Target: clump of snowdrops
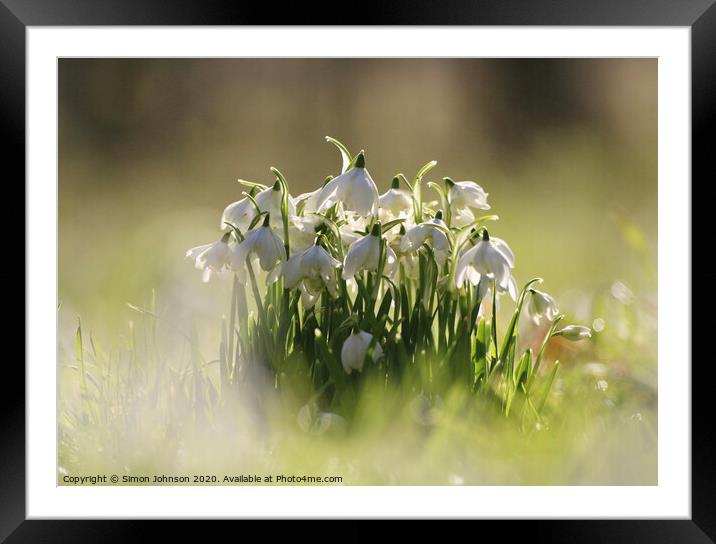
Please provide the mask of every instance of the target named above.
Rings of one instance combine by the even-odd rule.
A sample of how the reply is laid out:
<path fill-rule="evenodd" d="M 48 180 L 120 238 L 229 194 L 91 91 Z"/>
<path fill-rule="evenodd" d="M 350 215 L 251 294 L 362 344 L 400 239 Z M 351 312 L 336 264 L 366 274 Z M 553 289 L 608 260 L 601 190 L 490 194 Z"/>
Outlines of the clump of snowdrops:
<path fill-rule="evenodd" d="M 287 180 L 277 168 L 270 168 L 276 182 L 268 185 L 239 180 L 246 188 L 242 198 L 226 207 L 219 222 L 223 235 L 215 242 L 191 249 L 186 254 L 203 273 L 204 282 L 216 277 L 234 282 L 221 342 L 220 371 L 221 387 L 239 386 L 258 370 L 271 377 L 273 386 L 280 390 L 300 369 L 311 385 L 310 408 L 315 411 L 318 404 L 324 415 L 342 411 L 364 381 L 373 377 L 386 384 L 408 385 L 414 393 L 430 397 L 444 387 L 461 384 L 472 393 L 493 400 L 507 415 L 516 397 L 538 419 L 560 363 L 539 371 L 549 339 L 558 336 L 574 342 L 591 336 L 590 329 L 577 325 L 559 326 L 563 318 L 553 297 L 537 289 L 542 280 L 536 277 L 519 286 L 513 274 L 517 260 L 506 241 L 498 237 L 497 216 L 489 213 L 488 194 L 478 183 L 444 178 L 439 182 L 425 180 L 437 161 L 426 163 L 410 181 L 402 173 L 393 177 L 390 189 L 381 195 L 367 168 L 364 151 L 353 156 L 340 141 L 326 137 L 343 155 L 340 174 L 327 176 L 316 190 L 292 197 Z M 518 325 L 524 311 L 535 324 L 547 323 L 539 349 L 520 350 Z M 498 316 L 501 297 L 511 298 L 515 306 L 505 326 Z M 438 199 L 429 202 L 423 197 L 427 188 L 436 191 Z M 539 395 L 532 394 L 536 379 L 543 380 Z"/>

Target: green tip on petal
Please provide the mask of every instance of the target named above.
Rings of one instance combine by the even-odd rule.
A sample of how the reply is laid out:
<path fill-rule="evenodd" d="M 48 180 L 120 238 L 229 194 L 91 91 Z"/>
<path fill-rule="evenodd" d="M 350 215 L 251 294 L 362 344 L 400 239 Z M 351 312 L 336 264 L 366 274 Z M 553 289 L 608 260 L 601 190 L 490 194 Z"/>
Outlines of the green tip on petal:
<path fill-rule="evenodd" d="M 376 222 L 373 226 L 371 231 L 371 235 L 375 236 L 380 237 L 382 233 L 381 230 L 381 226 L 380 222 Z"/>
<path fill-rule="evenodd" d="M 280 191 L 281 189 L 281 184 L 279 180 L 278 180 L 274 183 L 273 188 L 273 190 L 276 191 Z"/>
<path fill-rule="evenodd" d="M 442 210 L 438 210 L 435 215 L 435 219 L 438 220 L 442 220 L 443 218 L 443 212 Z"/>
<path fill-rule="evenodd" d="M 448 188 L 452 188 L 455 184 L 455 182 L 449 177 L 444 177 L 443 179 L 445 183 Z"/>
<path fill-rule="evenodd" d="M 333 178 L 334 180 L 334 176 L 330 175 L 329 175 L 325 177 L 323 183 L 323 187 L 329 183 Z"/>
<path fill-rule="evenodd" d="M 226 243 L 228 243 L 229 239 L 231 235 L 231 232 L 228 232 L 224 234 L 221 239 L 221 242 Z"/>
<path fill-rule="evenodd" d="M 396 176 L 392 179 L 391 188 L 394 189 L 398 189 L 400 186 L 400 178 L 397 176 Z"/>
<path fill-rule="evenodd" d="M 267 213 L 263 221 L 263 225 L 264 227 L 268 227 L 270 222 L 270 215 L 271 214 Z"/>
<path fill-rule="evenodd" d="M 489 241 L 489 234 L 487 230 L 488 229 L 483 229 L 482 232 L 482 240 L 485 241 Z"/>
<path fill-rule="evenodd" d="M 358 168 L 365 168 L 365 157 L 364 152 L 362 149 L 359 154 L 356 156 L 356 160 L 355 161 L 354 166 Z"/>

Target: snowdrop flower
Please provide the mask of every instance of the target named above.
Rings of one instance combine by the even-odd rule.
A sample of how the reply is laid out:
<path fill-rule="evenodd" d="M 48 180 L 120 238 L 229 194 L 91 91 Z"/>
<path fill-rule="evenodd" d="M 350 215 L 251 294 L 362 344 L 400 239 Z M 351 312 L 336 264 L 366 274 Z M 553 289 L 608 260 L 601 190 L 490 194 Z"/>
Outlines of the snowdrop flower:
<path fill-rule="evenodd" d="M 366 219 L 358 217 L 353 218 L 350 214 L 346 216 L 346 222 L 339 227 L 341 238 L 345 246 L 348 247 L 354 242 L 364 237 L 368 229 Z"/>
<path fill-rule="evenodd" d="M 376 224 L 370 233 L 352 243 L 344 260 L 343 279 L 348 279 L 353 278 L 355 274 L 363 270 L 377 270 L 379 263 L 381 239 L 380 232 L 380 224 Z M 384 273 L 390 276 L 394 270 L 397 259 L 395 253 L 390 246 L 386 244 L 386 252 Z"/>
<path fill-rule="evenodd" d="M 341 350 L 341 362 L 345 371 L 350 375 L 353 370 L 362 371 L 362 370 L 369 346 L 374 337 L 367 332 L 354 329 L 350 336 L 345 341 Z M 376 342 L 373 348 L 372 358 L 376 362 L 383 354 L 381 346 Z"/>
<path fill-rule="evenodd" d="M 229 243 L 230 233 L 226 233 L 216 242 L 192 248 L 187 251 L 185 257 L 195 259 L 195 267 L 203 271 L 203 281 L 208 282 L 214 273 L 221 273 L 229 264 L 230 252 Z"/>
<path fill-rule="evenodd" d="M 222 218 L 222 228 L 227 227 L 223 222 L 228 222 L 242 230 L 246 230 L 257 213 L 256 206 L 261 213 L 267 213 L 272 219 L 271 226 L 276 227 L 281 226 L 283 220 L 281 210 L 281 204 L 283 196 L 280 182 L 276 181 L 274 185 L 259 192 L 253 197 L 256 205 L 247 197 L 237 202 L 230 204 L 224 211 Z M 288 201 L 288 214 L 293 217 L 296 213 L 294 200 L 289 194 Z"/>
<path fill-rule="evenodd" d="M 332 431 L 341 433 L 345 431 L 347 426 L 346 420 L 341 416 L 332 412 L 321 412 L 317 404 L 313 402 L 303 406 L 298 412 L 297 417 L 298 425 L 304 432 L 317 435 Z"/>
<path fill-rule="evenodd" d="M 391 247 L 397 255 L 398 263 L 403 265 L 403 271 L 408 278 L 415 279 L 419 278 L 419 258 L 416 252 L 409 251 L 407 252 L 401 252 L 400 249 L 401 244 L 406 232 L 404 224 L 401 224 L 396 236 L 389 241 Z"/>
<path fill-rule="evenodd" d="M 321 246 L 317 243 L 308 249 L 289 258 L 282 266 L 282 273 L 287 288 L 293 288 L 300 285 L 311 296 L 319 295 L 324 285 L 334 297 L 338 295 L 338 290 L 335 270 L 340 267 L 341 262 L 334 258 Z M 308 298 L 305 302 L 312 302 Z"/>
<path fill-rule="evenodd" d="M 447 228 L 442 219 L 442 212 L 438 211 L 435 218 L 421 224 L 410 227 L 402 238 L 400 245 L 400 252 L 404 253 L 413 252 L 420 248 L 422 244 L 429 240 L 432 246 L 437 262 L 441 267 L 447 259 L 450 247 L 447 235 L 439 227 Z"/>
<path fill-rule="evenodd" d="M 221 230 L 231 230 L 231 225 L 243 231 L 247 230 L 256 212 L 255 206 L 248 197 L 246 197 L 238 201 L 228 205 L 225 209 L 222 214 L 220 226 Z"/>
<path fill-rule="evenodd" d="M 587 327 L 575 325 L 569 325 L 558 331 L 553 336 L 561 336 L 570 341 L 578 341 L 584 339 L 591 338 L 591 330 Z"/>
<path fill-rule="evenodd" d="M 451 206 L 451 226 L 456 228 L 460 228 L 474 222 L 476 218 L 473 212 L 468 208 L 458 208 L 456 209 Z"/>
<path fill-rule="evenodd" d="M 347 172 L 336 177 L 326 184 L 321 191 L 317 199 L 317 209 L 321 210 L 329 207 L 335 203 L 341 201 L 346 211 L 354 212 L 361 216 L 375 215 L 378 205 L 378 191 L 375 183 L 365 168 L 365 159 L 362 150 L 357 157 L 353 168 Z"/>
<path fill-rule="evenodd" d="M 384 223 L 400 218 L 407 218 L 411 216 L 413 212 L 413 202 L 412 195 L 406 190 L 400 188 L 400 181 L 398 177 L 394 177 L 390 189 L 379 197 L 379 220 Z"/>
<path fill-rule="evenodd" d="M 303 193 L 294 198 L 295 206 L 300 209 L 301 202 L 303 203 L 302 214 L 312 213 L 318 211 L 318 198 L 323 188 L 327 183 L 333 179 L 333 176 L 327 176 L 324 181 L 321 187 L 311 192 Z"/>
<path fill-rule="evenodd" d="M 317 211 L 317 207 L 318 197 L 322 189 L 323 188 L 319 188 L 314 191 L 298 195 L 294 200 L 298 207 L 303 202 L 303 212 L 304 214 L 313 212 Z"/>
<path fill-rule="evenodd" d="M 311 247 L 315 241 L 317 229 L 323 224 L 323 220 L 320 216 L 311 214 L 307 216 L 291 216 L 289 219 L 289 236 L 291 243 L 291 250 L 300 252 Z"/>
<path fill-rule="evenodd" d="M 448 188 L 448 201 L 453 209 L 470 208 L 484 210 L 489 210 L 490 206 L 487 202 L 487 198 L 488 194 L 476 183 L 472 181 L 464 181 L 456 182 L 451 179 L 446 177 L 444 180 Z"/>
<path fill-rule="evenodd" d="M 486 274 L 480 280 L 476 294 L 478 300 L 491 300 L 492 278 L 490 275 Z M 516 301 L 518 296 L 518 289 L 516 281 L 513 276 L 510 276 L 506 286 L 496 284 L 496 293 L 498 297 L 504 293 L 508 293 L 513 300 Z"/>
<path fill-rule="evenodd" d="M 238 244 L 233 253 L 232 260 L 232 269 L 241 275 L 243 275 L 244 268 L 248 257 L 253 254 L 257 256 L 261 267 L 265 271 L 269 271 L 273 269 L 277 262 L 282 261 L 285 257 L 285 252 L 282 241 L 274 232 L 270 227 L 270 216 L 267 214 L 261 227 L 253 229 L 246 234 L 244 241 Z"/>
<path fill-rule="evenodd" d="M 530 289 L 529 292 L 530 295 L 527 307 L 527 312 L 535 324 L 539 324 L 542 319 L 545 318 L 551 322 L 559 314 L 559 310 L 553 297 L 545 293 L 535 289 Z"/>
<path fill-rule="evenodd" d="M 256 204 L 261 212 L 270 214 L 278 221 L 282 220 L 281 209 L 281 204 L 283 196 L 280 182 L 276 181 L 273 186 L 258 193 L 255 197 Z M 289 216 L 296 214 L 294 199 L 288 194 L 288 212 Z"/>
<path fill-rule="evenodd" d="M 485 228 L 480 241 L 461 256 L 458 262 L 456 270 L 456 287 L 461 288 L 466 280 L 477 286 L 483 276 L 495 281 L 499 289 L 510 290 L 511 270 L 514 266 L 514 255 L 505 242 L 498 238 L 491 238 Z"/>

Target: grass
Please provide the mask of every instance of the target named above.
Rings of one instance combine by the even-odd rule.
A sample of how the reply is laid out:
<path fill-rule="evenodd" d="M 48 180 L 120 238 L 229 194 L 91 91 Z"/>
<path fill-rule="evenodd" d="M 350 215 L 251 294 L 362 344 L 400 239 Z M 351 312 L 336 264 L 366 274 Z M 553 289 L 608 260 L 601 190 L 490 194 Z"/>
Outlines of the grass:
<path fill-rule="evenodd" d="M 648 360 L 621 361 L 621 357 L 645 352 L 635 339 L 616 350 L 612 342 L 596 334 L 592 347 L 568 353 L 575 344 L 557 346 L 548 354 L 546 372 L 556 356 L 571 362 L 562 366 L 538 423 L 517 409 L 507 418 L 493 405 L 456 384 L 431 397 L 417 393 L 410 387 L 386 386 L 375 377 L 361 384 L 352 416 L 345 421 L 327 418 L 322 421 L 310 401 L 308 385 L 294 387 L 289 393 L 277 394 L 268 376 L 254 375 L 246 388 L 221 392 L 218 361 L 203 357 L 194 338 L 184 336 L 162 323 L 161 309 L 147 308 L 126 332 L 125 343 L 110 350 L 85 333 L 77 356 L 62 362 L 60 372 L 62 387 L 60 414 L 60 474 L 209 474 L 218 476 L 243 474 L 340 475 L 344 485 L 645 485 L 656 483 L 656 384 Z M 648 309 L 622 308 L 623 304 L 606 293 L 596 300 L 629 321 Z M 178 344 L 182 357 L 163 357 L 158 346 L 163 336 Z M 630 339 L 644 334 L 643 323 L 630 323 Z M 82 360 L 86 376 L 84 387 L 78 373 Z"/>

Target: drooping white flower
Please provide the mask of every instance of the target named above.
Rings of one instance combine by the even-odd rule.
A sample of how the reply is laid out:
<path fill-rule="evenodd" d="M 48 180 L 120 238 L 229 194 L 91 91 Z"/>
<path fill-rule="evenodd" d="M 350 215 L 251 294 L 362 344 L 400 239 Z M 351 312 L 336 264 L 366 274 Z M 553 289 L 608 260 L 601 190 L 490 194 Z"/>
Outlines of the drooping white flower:
<path fill-rule="evenodd" d="M 429 241 L 433 249 L 437 263 L 441 266 L 444 264 L 448 256 L 450 247 L 446 233 L 440 227 L 447 229 L 447 227 L 442 219 L 442 213 L 438 212 L 435 217 L 426 222 L 407 228 L 405 235 L 401 238 L 400 251 L 402 253 L 413 252 L 420 248 L 426 241 Z"/>
<path fill-rule="evenodd" d="M 253 229 L 247 233 L 244 240 L 237 245 L 233 253 L 231 264 L 233 270 L 242 276 L 245 269 L 246 261 L 250 256 L 254 255 L 258 258 L 261 268 L 265 271 L 269 271 L 273 269 L 277 263 L 285 259 L 285 252 L 282 241 L 274 232 L 270 226 L 270 216 L 267 214 L 261 227 Z"/>
<path fill-rule="evenodd" d="M 413 202 L 412 195 L 406 190 L 400 188 L 400 181 L 398 177 L 394 177 L 392 181 L 391 188 L 379 197 L 379 220 L 384 223 L 401 218 L 408 218 L 412 216 L 413 212 Z"/>
<path fill-rule="evenodd" d="M 348 279 L 353 278 L 355 274 L 363 270 L 377 270 L 379 265 L 381 240 L 380 233 L 380 225 L 376 224 L 370 234 L 364 236 L 351 244 L 344 260 L 343 279 Z M 395 253 L 390 246 L 386 244 L 386 249 L 384 273 L 390 276 L 394 271 L 397 259 Z"/>
<path fill-rule="evenodd" d="M 349 214 L 345 216 L 346 222 L 339 227 L 341 238 L 344 246 L 348 247 L 356 241 L 364 237 L 367 232 L 367 223 L 365 219 L 360 217 L 354 217 Z"/>
<path fill-rule="evenodd" d="M 472 181 L 464 181 L 456 182 L 449 178 L 444 178 L 448 188 L 447 198 L 452 210 L 458 210 L 462 208 L 470 208 L 482 210 L 487 210 L 491 207 L 487 202 L 488 193 L 485 192 L 480 185 Z"/>
<path fill-rule="evenodd" d="M 553 334 L 556 336 L 561 336 L 568 340 L 573 341 L 578 341 L 584 339 L 591 338 L 591 330 L 587 327 L 575 325 L 569 325 Z"/>
<path fill-rule="evenodd" d="M 268 213 L 276 219 L 281 221 L 281 204 L 283 196 L 280 183 L 277 180 L 274 185 L 258 193 L 255 197 L 256 204 L 262 213 Z M 288 194 L 288 212 L 289 216 L 296 214 L 294 199 Z"/>
<path fill-rule="evenodd" d="M 345 371 L 349 374 L 354 370 L 360 372 L 362 370 L 369 346 L 374 337 L 368 332 L 358 330 L 354 330 L 344 343 L 341 350 L 341 362 Z M 383 354 L 380 344 L 376 342 L 373 348 L 372 357 L 373 361 L 377 361 Z"/>
<path fill-rule="evenodd" d="M 335 270 L 340 267 L 341 262 L 334 258 L 320 245 L 315 244 L 308 249 L 292 256 L 281 266 L 286 288 L 293 288 L 299 286 L 310 295 L 314 296 L 320 293 L 324 285 L 334 297 L 338 295 L 338 290 Z"/>
<path fill-rule="evenodd" d="M 253 203 L 248 197 L 244 198 L 231 204 L 226 207 L 222 214 L 220 226 L 221 230 L 231 230 L 232 226 L 244 231 L 249 227 L 251 221 L 256 213 L 256 209 Z"/>
<path fill-rule="evenodd" d="M 393 229 L 398 231 L 397 233 L 393 238 L 389 240 L 390 245 L 396 254 L 398 263 L 397 262 L 396 268 L 402 265 L 402 269 L 406 277 L 414 279 L 417 279 L 419 275 L 419 258 L 416 252 L 411 251 L 403 252 L 399 249 L 406 232 L 405 224 L 401 224 L 399 229 Z"/>
<path fill-rule="evenodd" d="M 470 208 L 456 208 L 451 206 L 451 226 L 455 228 L 460 228 L 474 222 L 476 218 L 474 213 L 472 212 Z"/>
<path fill-rule="evenodd" d="M 314 401 L 300 408 L 297 415 L 298 426 L 305 432 L 311 434 L 318 435 L 330 432 L 336 432 L 341 433 L 346 430 L 347 423 L 344 417 L 332 412 L 322 412 Z"/>
<path fill-rule="evenodd" d="M 559 310 L 555 300 L 548 294 L 533 288 L 529 290 L 529 299 L 527 307 L 527 312 L 535 324 L 539 324 L 542 319 L 546 319 L 551 322 L 559 313 Z"/>
<path fill-rule="evenodd" d="M 276 181 L 274 185 L 259 192 L 253 196 L 256 205 L 247 197 L 231 204 L 224 210 L 222 217 L 222 228 L 230 228 L 224 222 L 228 222 L 243 231 L 247 229 L 254 218 L 259 212 L 268 214 L 271 218 L 271 226 L 278 229 L 282 224 L 283 220 L 281 210 L 281 205 L 283 197 L 282 190 L 280 182 Z M 294 199 L 288 194 L 288 213 L 291 217 L 296 214 Z"/>
<path fill-rule="evenodd" d="M 476 294 L 477 299 L 490 301 L 491 299 L 492 279 L 490 275 L 483 275 L 480 280 Z M 518 289 L 516 281 L 514 277 L 510 276 L 506 287 L 496 283 L 496 293 L 498 297 L 504 293 L 508 293 L 513 300 L 516 301 L 518 296 Z"/>
<path fill-rule="evenodd" d="M 317 228 L 323 223 L 323 219 L 319 216 L 314 214 L 310 214 L 306 216 L 291 216 L 289 219 L 289 236 L 291 244 L 291 252 L 299 252 L 311 247 L 315 241 Z"/>
<path fill-rule="evenodd" d="M 327 183 L 333 179 L 333 176 L 327 176 L 324 181 L 322 186 L 314 191 L 303 193 L 293 199 L 297 209 L 301 210 L 302 215 L 304 215 L 318 211 L 318 199 L 323 188 Z"/>
<path fill-rule="evenodd" d="M 317 211 L 317 206 L 318 198 L 322 189 L 322 187 L 311 192 L 303 193 L 294 198 L 294 202 L 298 208 L 303 202 L 303 213 L 305 214 Z"/>
<path fill-rule="evenodd" d="M 321 210 L 327 208 L 340 201 L 346 211 L 354 212 L 363 217 L 376 214 L 378 207 L 378 191 L 375 183 L 365 168 L 365 159 L 362 151 L 357 157 L 354 167 L 349 171 L 338 176 L 326 184 L 321 191 L 317 199 L 317 209 Z"/>
<path fill-rule="evenodd" d="M 203 281 L 208 282 L 213 274 L 219 273 L 225 270 L 228 266 L 230 262 L 230 249 L 229 245 L 230 233 L 225 233 L 221 239 L 213 243 L 195 247 L 188 250 L 185 256 L 194 260 L 196 269 L 203 270 Z"/>
<path fill-rule="evenodd" d="M 461 288 L 466 280 L 477 286 L 483 276 L 495 281 L 498 288 L 506 291 L 510 289 L 511 270 L 514 266 L 514 254 L 503 240 L 489 236 L 486 230 L 483 230 L 482 237 L 476 245 L 466 251 L 459 259 L 456 270 L 456 287 Z"/>

